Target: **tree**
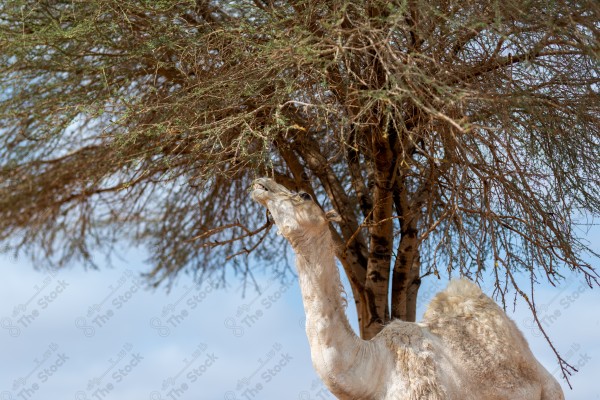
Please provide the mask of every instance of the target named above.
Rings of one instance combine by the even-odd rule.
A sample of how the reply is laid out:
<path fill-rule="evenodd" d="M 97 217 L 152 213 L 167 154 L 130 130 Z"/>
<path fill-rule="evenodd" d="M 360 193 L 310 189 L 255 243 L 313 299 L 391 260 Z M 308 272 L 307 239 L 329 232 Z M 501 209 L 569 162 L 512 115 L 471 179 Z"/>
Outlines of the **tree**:
<path fill-rule="evenodd" d="M 600 5 L 595 1 L 422 1 L 204 0 L 117 1 L 10 0 L 0 5 L 2 157 L 0 175 L 0 237 L 8 246 L 50 259 L 60 265 L 72 259 L 91 260 L 92 247 L 108 249 L 123 237 L 148 246 L 154 267 L 148 276 L 157 284 L 185 269 L 202 275 L 225 275 L 224 260 L 230 260 L 234 271 L 251 277 L 247 256 L 277 262 L 283 242 L 268 236 L 271 224 L 246 194 L 254 177 L 267 174 L 337 210 L 344 219 L 333 231 L 341 264 L 349 279 L 356 302 L 361 337 L 371 338 L 392 318 L 414 320 L 418 290 L 422 277 L 455 271 L 478 280 L 490 274 L 502 301 L 512 287 L 536 314 L 533 288 L 520 288 L 514 275 L 520 273 L 555 284 L 567 268 L 583 275 L 591 287 L 599 277 L 583 256 L 593 252 L 574 229 L 581 217 L 600 214 L 600 111 L 598 70 Z M 571 367 L 559 357 L 564 372 Z"/>

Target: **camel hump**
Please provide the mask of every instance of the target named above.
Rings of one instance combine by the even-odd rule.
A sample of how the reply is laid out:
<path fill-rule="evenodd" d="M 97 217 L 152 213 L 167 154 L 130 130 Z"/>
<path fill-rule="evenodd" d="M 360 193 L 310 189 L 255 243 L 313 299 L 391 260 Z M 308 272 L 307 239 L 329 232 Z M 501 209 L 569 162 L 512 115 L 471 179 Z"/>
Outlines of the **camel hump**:
<path fill-rule="evenodd" d="M 451 280 L 446 289 L 438 293 L 431 301 L 424 315 L 425 320 L 435 319 L 441 317 L 469 317 L 487 311 L 497 314 L 497 305 L 487 296 L 486 296 L 476 284 L 464 278 Z"/>
<path fill-rule="evenodd" d="M 458 279 L 454 279 L 450 281 L 445 291 L 448 295 L 460 297 L 465 298 L 477 298 L 483 294 L 479 286 L 473 282 L 465 278 Z"/>

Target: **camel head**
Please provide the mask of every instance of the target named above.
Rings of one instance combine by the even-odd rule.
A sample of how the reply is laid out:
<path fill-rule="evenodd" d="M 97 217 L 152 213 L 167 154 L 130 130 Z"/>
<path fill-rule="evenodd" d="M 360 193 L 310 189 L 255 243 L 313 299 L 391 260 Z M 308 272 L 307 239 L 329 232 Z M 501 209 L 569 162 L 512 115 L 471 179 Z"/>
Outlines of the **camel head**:
<path fill-rule="evenodd" d="M 298 237 L 315 236 L 320 236 L 323 232 L 328 230 L 328 225 L 329 221 L 340 221 L 341 219 L 335 210 L 325 212 L 317 205 L 309 194 L 304 192 L 293 192 L 269 178 L 260 178 L 254 181 L 251 196 L 254 200 L 266 207 L 269 211 L 278 227 L 281 234 L 293 244 Z"/>

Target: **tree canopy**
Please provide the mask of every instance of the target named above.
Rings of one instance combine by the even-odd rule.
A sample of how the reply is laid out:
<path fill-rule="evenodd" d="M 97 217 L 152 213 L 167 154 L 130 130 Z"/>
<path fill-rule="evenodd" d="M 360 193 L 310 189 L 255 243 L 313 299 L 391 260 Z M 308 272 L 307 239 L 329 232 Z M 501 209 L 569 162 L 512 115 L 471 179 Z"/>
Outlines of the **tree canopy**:
<path fill-rule="evenodd" d="M 535 312 L 533 288 L 519 288 L 514 274 L 526 273 L 532 280 L 559 281 L 566 268 L 580 272 L 592 286 L 598 275 L 584 259 L 592 250 L 575 227 L 600 213 L 600 98 L 599 94 L 600 4 L 594 0 L 399 1 L 231 0 L 90 1 L 8 0 L 0 4 L 0 239 L 11 248 L 23 249 L 61 265 L 72 259 L 91 261 L 92 248 L 108 249 L 122 239 L 147 246 L 152 260 L 151 280 L 158 283 L 183 270 L 222 276 L 231 269 L 247 277 L 252 271 L 248 256 L 270 262 L 277 274 L 283 272 L 283 242 L 268 234 L 272 223 L 247 196 L 252 179 L 266 174 L 291 187 L 312 194 L 325 207 L 334 207 L 344 218 L 333 230 L 339 258 L 352 286 L 363 337 L 371 337 L 391 318 L 414 320 L 418 287 L 424 276 L 457 272 L 478 280 L 490 273 L 502 300 L 509 289 L 515 289 Z"/>

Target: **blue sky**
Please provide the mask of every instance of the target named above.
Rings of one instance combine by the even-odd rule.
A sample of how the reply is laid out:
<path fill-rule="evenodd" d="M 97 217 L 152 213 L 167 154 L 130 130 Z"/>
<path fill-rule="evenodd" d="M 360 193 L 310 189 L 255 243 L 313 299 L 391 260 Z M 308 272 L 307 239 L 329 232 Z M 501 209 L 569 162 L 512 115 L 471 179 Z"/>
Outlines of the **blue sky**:
<path fill-rule="evenodd" d="M 0 400 L 57 399 L 90 400 L 112 399 L 117 400 L 213 399 L 217 400 L 286 399 L 302 400 L 333 399 L 313 371 L 303 325 L 304 315 L 298 286 L 295 280 L 285 283 L 258 276 L 261 294 L 249 290 L 243 297 L 240 283 L 232 280 L 227 288 L 214 289 L 208 281 L 196 286 L 190 277 L 182 275 L 168 294 L 165 288 L 148 290 L 138 278 L 140 273 L 148 270 L 143 252 L 130 251 L 122 260 L 114 260 L 114 267 L 87 271 L 76 265 L 52 274 L 42 265 L 32 265 L 26 260 L 0 256 L 0 266 L 3 278 L 0 284 L 0 355 Z M 538 287 L 537 301 L 543 310 L 541 318 L 556 347 L 568 361 L 578 366 L 580 371 L 572 377 L 573 391 L 559 378 L 565 389 L 567 399 L 600 400 L 597 377 L 600 366 L 600 310 L 597 305 L 600 291 L 586 288 L 577 276 L 568 276 L 558 289 L 547 285 Z M 515 309 L 508 312 L 526 335 L 534 353 L 549 370 L 559 377 L 558 365 L 549 346 L 532 323 L 525 305 L 517 301 Z M 444 287 L 445 282 L 427 279 L 420 290 L 419 315 L 432 296 Z M 593 249 L 600 250 L 600 229 L 596 228 L 587 235 Z M 350 306 L 347 311 L 352 324 L 356 319 Z"/>

